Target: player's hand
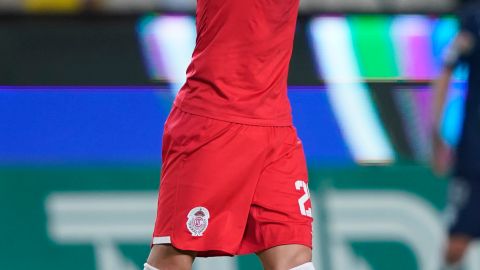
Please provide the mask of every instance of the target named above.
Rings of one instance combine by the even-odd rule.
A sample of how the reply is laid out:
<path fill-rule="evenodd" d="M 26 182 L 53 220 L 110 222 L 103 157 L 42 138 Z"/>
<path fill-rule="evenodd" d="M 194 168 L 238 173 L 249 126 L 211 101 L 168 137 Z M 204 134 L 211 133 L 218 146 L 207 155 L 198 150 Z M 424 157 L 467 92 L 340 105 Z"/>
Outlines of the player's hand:
<path fill-rule="evenodd" d="M 433 171 L 438 177 L 444 176 L 450 171 L 452 162 L 452 150 L 444 141 L 441 137 L 438 131 L 433 131 L 432 141 L 433 145 L 432 146 L 432 154 L 431 163 Z"/>

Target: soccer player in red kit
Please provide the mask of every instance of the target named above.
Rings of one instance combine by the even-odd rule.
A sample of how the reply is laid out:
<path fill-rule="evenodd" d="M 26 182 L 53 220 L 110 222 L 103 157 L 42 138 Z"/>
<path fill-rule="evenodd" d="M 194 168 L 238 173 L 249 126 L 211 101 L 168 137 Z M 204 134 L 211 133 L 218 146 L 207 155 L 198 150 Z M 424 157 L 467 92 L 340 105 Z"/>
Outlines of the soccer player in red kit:
<path fill-rule="evenodd" d="M 312 270 L 312 212 L 308 187 L 308 179 L 303 147 L 292 124 L 291 110 L 287 95 L 287 79 L 300 0 L 197 0 L 197 40 L 191 63 L 187 71 L 187 80 L 178 95 L 165 126 L 162 154 L 163 162 L 157 214 L 150 256 L 145 266 L 145 270 L 191 269 L 195 257 L 226 256 L 253 253 L 258 255 L 265 269 L 276 270 Z"/>

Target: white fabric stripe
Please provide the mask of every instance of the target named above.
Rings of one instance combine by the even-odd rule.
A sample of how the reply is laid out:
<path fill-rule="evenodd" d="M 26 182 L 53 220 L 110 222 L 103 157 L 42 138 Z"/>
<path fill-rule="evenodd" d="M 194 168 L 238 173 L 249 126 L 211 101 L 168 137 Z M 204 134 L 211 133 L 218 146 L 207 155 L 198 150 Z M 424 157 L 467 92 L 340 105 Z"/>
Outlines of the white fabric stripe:
<path fill-rule="evenodd" d="M 289 269 L 292 270 L 315 270 L 314 266 L 312 262 L 307 262 L 309 263 L 306 263 L 302 265 L 298 266 L 294 268 Z"/>
<path fill-rule="evenodd" d="M 144 266 L 144 270 L 160 270 L 156 268 L 149 265 L 150 264 L 145 263 Z"/>
<path fill-rule="evenodd" d="M 212 269 L 233 270 L 237 270 L 237 263 L 236 258 L 224 257 L 216 257 L 212 258 L 207 259 L 203 258 L 197 258 L 193 266 L 193 270 L 208 270 Z M 153 237 L 153 245 L 164 244 L 171 244 L 171 236 L 164 236 L 162 237 Z M 143 270 L 151 270 L 147 268 Z"/>
<path fill-rule="evenodd" d="M 153 243 L 154 245 L 161 244 L 171 244 L 171 237 L 169 236 L 165 236 L 163 237 L 154 237 L 153 239 Z"/>

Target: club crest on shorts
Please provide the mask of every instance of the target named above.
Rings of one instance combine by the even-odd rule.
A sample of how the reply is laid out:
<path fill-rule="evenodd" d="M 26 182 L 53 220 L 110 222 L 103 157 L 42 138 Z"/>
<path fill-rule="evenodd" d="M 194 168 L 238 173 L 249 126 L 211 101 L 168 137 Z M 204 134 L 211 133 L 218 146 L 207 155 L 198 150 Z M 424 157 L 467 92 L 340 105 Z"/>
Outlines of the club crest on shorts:
<path fill-rule="evenodd" d="M 203 236 L 203 234 L 207 228 L 208 227 L 208 223 L 210 216 L 208 209 L 204 207 L 196 207 L 191 210 L 190 211 L 188 215 L 188 220 L 186 224 L 189 231 L 191 232 L 192 236 L 194 236 L 198 237 Z"/>

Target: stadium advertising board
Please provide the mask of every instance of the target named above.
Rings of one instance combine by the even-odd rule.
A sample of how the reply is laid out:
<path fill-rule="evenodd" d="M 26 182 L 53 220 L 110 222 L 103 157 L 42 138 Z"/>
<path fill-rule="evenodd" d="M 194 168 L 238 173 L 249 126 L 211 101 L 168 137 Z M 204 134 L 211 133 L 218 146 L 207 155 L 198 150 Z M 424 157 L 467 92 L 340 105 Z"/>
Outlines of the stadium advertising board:
<path fill-rule="evenodd" d="M 433 176 L 426 163 L 430 152 L 428 145 L 431 97 L 429 84 L 438 72 L 439 54 L 455 33 L 457 25 L 454 19 L 422 16 L 325 16 L 309 19 L 299 24 L 299 46 L 309 51 L 316 84 L 303 84 L 293 77 L 289 92 L 295 122 L 307 156 L 315 221 L 314 228 L 314 260 L 318 270 L 438 270 L 448 215 L 446 183 Z M 160 149 L 163 125 L 183 76 L 194 39 L 193 18 L 188 16 L 148 16 L 141 19 L 133 36 L 139 44 L 136 59 L 144 57 L 146 76 L 161 82 L 161 86 L 59 87 L 4 86 L 0 88 L 0 198 L 2 218 L 0 229 L 0 269 L 140 270 L 148 251 L 152 232 L 161 162 Z M 255 256 L 243 256 L 238 258 L 200 259 L 195 262 L 194 270 L 221 269 L 229 270 L 262 269 Z M 474 246 L 467 257 L 465 270 L 480 269 L 479 246 Z M 458 71 L 451 104 L 462 102 L 464 72 Z M 299 65 L 297 50 L 292 61 L 292 71 L 304 74 L 308 67 Z M 453 125 L 459 121 L 458 109 L 452 108 L 452 121 Z M 365 44 L 377 44 L 374 57 Z M 35 250 L 26 261 L 24 249 Z M 335 29 L 323 35 L 325 28 Z"/>
<path fill-rule="evenodd" d="M 134 1 L 124 0 L 20 0 L 2 0 L 0 3 L 0 10 L 4 12 L 70 12 L 91 11 L 121 13 L 143 12 L 153 10 L 180 11 L 186 11 L 193 12 L 195 7 L 196 0 L 138 0 Z M 423 1 L 409 0 L 401 1 L 391 0 L 387 1 L 383 0 L 301 0 L 301 12 L 331 11 L 336 12 L 348 11 L 369 12 L 410 12 L 414 11 L 419 12 L 446 12 L 451 10 L 454 4 L 453 1 L 445 0 L 421 0 Z"/>
<path fill-rule="evenodd" d="M 139 270 L 148 251 L 155 211 L 160 164 L 160 140 L 162 133 L 162 124 L 171 106 L 172 96 L 169 90 L 140 88 L 26 88 L 4 88 L 0 93 L 0 122 L 4 131 L 0 135 L 2 143 L 0 147 L 0 203 L 5 206 L 2 210 L 0 269 L 58 269 Z M 315 262 L 320 270 L 350 270 L 437 270 L 444 238 L 446 183 L 435 178 L 425 166 L 413 163 L 384 166 L 357 166 L 345 136 L 340 132 L 325 91 L 317 88 L 292 88 L 290 92 L 299 134 L 304 140 L 308 161 L 315 221 Z M 243 256 L 238 258 L 200 259 L 195 264 L 195 270 L 212 269 L 262 269 L 254 256 Z M 467 260 L 468 270 L 478 269 L 480 259 L 474 247 Z M 312 125 L 323 125 L 323 133 L 316 137 L 308 136 Z M 26 245 L 35 251 L 28 260 L 21 260 L 20 256 Z M 322 123 L 310 122 L 313 113 L 322 113 Z M 337 164 L 327 165 L 332 156 L 337 158 Z M 328 108 L 319 112 L 317 107 Z M 315 146 L 324 150 L 314 151 Z"/>

